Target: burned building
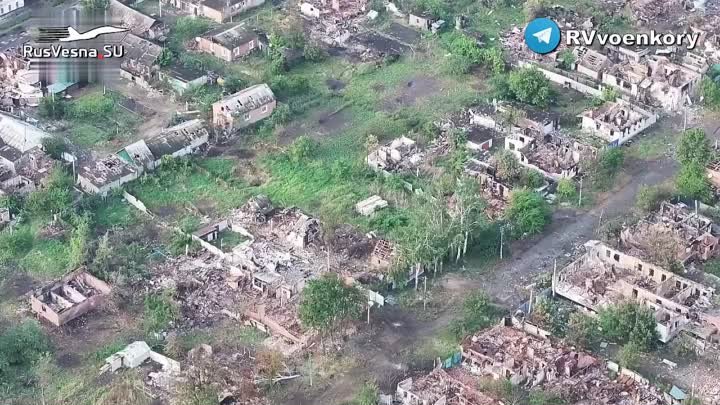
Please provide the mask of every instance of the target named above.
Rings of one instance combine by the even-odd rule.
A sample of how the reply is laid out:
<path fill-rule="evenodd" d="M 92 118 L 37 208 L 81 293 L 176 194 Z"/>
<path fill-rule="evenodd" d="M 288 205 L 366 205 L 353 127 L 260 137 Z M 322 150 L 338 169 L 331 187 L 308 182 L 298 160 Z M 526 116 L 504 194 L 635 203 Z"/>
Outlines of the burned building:
<path fill-rule="evenodd" d="M 693 260 L 707 260 L 715 255 L 719 239 L 714 233 L 712 220 L 692 210 L 683 203 L 671 203 L 663 200 L 658 211 L 650 214 L 643 219 L 621 231 L 620 240 L 621 248 L 634 256 L 657 262 L 658 255 L 666 258 L 665 262 L 670 261 L 683 265 Z"/>
<path fill-rule="evenodd" d="M 500 403 L 477 388 L 476 378 L 460 368 L 447 370 L 440 368 L 436 368 L 428 374 L 418 377 L 411 377 L 401 381 L 397 385 L 394 400 L 403 405 L 494 405 Z"/>
<path fill-rule="evenodd" d="M 213 119 L 213 125 L 220 128 L 230 131 L 236 129 L 245 127 L 270 116 L 276 107 L 276 99 L 270 87 L 266 84 L 260 84 L 245 89 L 231 95 L 225 97 L 212 105 Z"/>
<path fill-rule="evenodd" d="M 421 161 L 424 155 L 418 148 L 415 141 L 406 137 L 400 137 L 385 145 L 381 146 L 367 156 L 366 160 L 369 166 L 376 171 L 391 172 L 398 172 L 416 169 Z"/>
<path fill-rule="evenodd" d="M 74 319 L 102 305 L 111 290 L 110 286 L 81 269 L 76 271 L 49 285 L 34 291 L 30 298 L 31 308 L 37 315 L 47 320 L 56 326 L 61 326 Z"/>
<path fill-rule="evenodd" d="M 579 174 L 582 170 L 580 163 L 595 159 L 598 150 L 593 146 L 560 136 L 547 135 L 540 137 L 528 135 L 522 132 L 514 132 L 505 139 L 505 149 L 510 150 L 520 162 L 524 166 L 537 171 L 547 178 L 555 181 L 565 178 L 572 178 Z"/>
<path fill-rule="evenodd" d="M 607 142 L 609 146 L 619 146 L 641 133 L 653 125 L 657 120 L 657 114 L 648 111 L 622 100 L 614 102 L 606 102 L 599 107 L 588 110 L 579 115 L 582 119 L 582 128 Z"/>
<path fill-rule="evenodd" d="M 715 343 L 720 337 L 717 333 L 720 319 L 711 313 L 714 289 L 680 276 L 652 263 L 624 253 L 593 239 L 584 245 L 586 252 L 568 266 L 558 272 L 553 278 L 553 292 L 591 311 L 596 312 L 610 305 L 628 301 L 637 302 L 653 310 L 657 323 L 657 329 L 661 341 L 667 343 L 681 331 L 693 329 L 698 325 L 707 325 L 715 331 L 710 338 Z"/>
<path fill-rule="evenodd" d="M 664 403 L 662 393 L 655 387 L 635 382 L 628 376 L 636 374 L 628 370 L 622 370 L 616 378 L 610 378 L 605 362 L 589 354 L 513 327 L 505 319 L 503 324 L 468 337 L 462 341 L 462 366 L 474 375 L 497 379 L 509 380 L 513 385 L 519 385 L 529 389 L 540 388 L 545 392 L 550 393 L 570 404 L 595 403 L 626 405 L 659 405 Z"/>
<path fill-rule="evenodd" d="M 579 72 L 595 80 L 600 80 L 604 71 L 610 64 L 608 57 L 596 51 L 582 46 L 578 46 L 573 49 L 573 53 L 576 59 L 576 65 L 575 69 Z"/>
<path fill-rule="evenodd" d="M 475 159 L 469 159 L 465 166 L 464 171 L 466 174 L 478 180 L 482 192 L 488 205 L 487 209 L 488 215 L 492 218 L 499 218 L 502 214 L 508 205 L 512 190 L 512 186 L 508 182 L 504 181 L 497 176 L 497 170 L 488 163 Z"/>

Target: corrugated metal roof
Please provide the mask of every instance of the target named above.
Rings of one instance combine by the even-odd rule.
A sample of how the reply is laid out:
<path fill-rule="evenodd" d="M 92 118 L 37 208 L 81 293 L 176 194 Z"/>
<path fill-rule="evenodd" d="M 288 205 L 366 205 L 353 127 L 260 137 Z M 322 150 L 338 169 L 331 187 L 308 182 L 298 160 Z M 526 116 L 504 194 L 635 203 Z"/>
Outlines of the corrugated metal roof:
<path fill-rule="evenodd" d="M 51 135 L 38 128 L 27 123 L 6 115 L 0 113 L 0 139 L 5 143 L 17 149 L 23 153 L 33 148 L 41 145 L 43 139 Z"/>

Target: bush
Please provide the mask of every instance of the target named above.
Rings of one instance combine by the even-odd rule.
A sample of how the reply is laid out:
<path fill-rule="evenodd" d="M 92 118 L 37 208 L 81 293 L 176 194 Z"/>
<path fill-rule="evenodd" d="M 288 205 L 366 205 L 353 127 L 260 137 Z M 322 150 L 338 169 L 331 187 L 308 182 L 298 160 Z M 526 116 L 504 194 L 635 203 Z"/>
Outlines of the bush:
<path fill-rule="evenodd" d="M 624 153 L 622 149 L 618 148 L 611 148 L 603 151 L 599 154 L 596 160 L 589 165 L 588 174 L 593 187 L 597 190 L 606 190 L 611 187 L 615 178 L 622 168 L 624 161 Z"/>
<path fill-rule="evenodd" d="M 40 102 L 39 109 L 39 113 L 41 117 L 58 120 L 63 119 L 66 113 L 67 105 L 61 97 L 56 97 L 53 96 L 49 97 L 43 97 Z"/>
<path fill-rule="evenodd" d="M 489 326 L 494 323 L 498 313 L 497 309 L 490 301 L 489 297 L 483 292 L 474 292 L 464 301 L 462 309 L 462 316 L 451 324 L 451 329 L 454 335 L 459 338 L 476 332 Z"/>
<path fill-rule="evenodd" d="M 159 332 L 168 327 L 169 324 L 177 319 L 180 314 L 180 309 L 179 305 L 174 299 L 174 291 L 170 290 L 166 290 L 160 293 L 154 293 L 149 295 L 145 298 L 144 305 L 143 322 L 144 328 L 147 333 Z"/>
<path fill-rule="evenodd" d="M 642 185 L 638 190 L 635 207 L 642 213 L 649 213 L 658 210 L 661 202 L 667 199 L 671 196 L 671 192 L 662 186 L 652 186 Z"/>
<path fill-rule="evenodd" d="M 577 312 L 570 315 L 568 323 L 566 338 L 571 343 L 583 348 L 588 349 L 597 344 L 598 328 L 597 322 L 594 318 L 579 312 Z"/>
<path fill-rule="evenodd" d="M 309 137 L 305 136 L 301 136 L 296 139 L 288 149 L 286 153 L 290 161 L 295 164 L 298 164 L 307 160 L 312 157 L 317 147 L 317 143 Z"/>
<path fill-rule="evenodd" d="M 286 100 L 289 98 L 306 94 L 310 89 L 310 84 L 308 79 L 304 76 L 292 75 L 275 75 L 270 81 L 269 85 L 278 98 Z"/>
<path fill-rule="evenodd" d="M 576 186 L 573 180 L 566 178 L 562 178 L 558 183 L 556 193 L 560 200 L 566 202 L 570 201 L 574 201 L 577 197 L 577 193 Z"/>
<path fill-rule="evenodd" d="M 379 393 L 379 389 L 377 384 L 373 380 L 365 382 L 356 396 L 353 402 L 354 405 L 377 405 L 378 401 Z"/>
<path fill-rule="evenodd" d="M 717 82 L 708 77 L 704 77 L 702 81 L 700 87 L 704 105 L 714 109 L 720 108 L 720 83 Z"/>
<path fill-rule="evenodd" d="M 13 367 L 16 368 L 26 369 L 31 367 L 35 361 L 39 359 L 41 355 L 50 349 L 49 341 L 42 331 L 39 324 L 35 321 L 27 320 L 19 325 L 11 327 L 4 331 L 0 336 L 0 377 L 9 377 Z"/>
<path fill-rule="evenodd" d="M 526 234 L 533 234 L 541 232 L 550 221 L 551 217 L 550 209 L 547 203 L 541 195 L 533 191 L 526 189 L 515 190 L 511 195 L 509 206 L 506 212 L 506 217 L 513 225 L 515 231 L 521 235 Z"/>
<path fill-rule="evenodd" d="M 680 143 L 677 149 L 677 159 L 683 167 L 692 165 L 696 166 L 705 167 L 713 159 L 714 153 L 710 141 L 702 129 L 691 129 L 686 131 L 681 138 Z"/>

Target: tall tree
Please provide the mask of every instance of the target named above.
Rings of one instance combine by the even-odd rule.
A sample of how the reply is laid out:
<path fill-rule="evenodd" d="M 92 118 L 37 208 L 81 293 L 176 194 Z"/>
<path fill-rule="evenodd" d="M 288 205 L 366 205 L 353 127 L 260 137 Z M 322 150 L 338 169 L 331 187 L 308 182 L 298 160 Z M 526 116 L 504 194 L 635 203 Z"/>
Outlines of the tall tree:
<path fill-rule="evenodd" d="M 702 129 L 692 129 L 685 131 L 678 146 L 677 153 L 677 159 L 683 166 L 696 165 L 703 167 L 709 163 L 713 158 L 714 154 L 710 142 L 705 133 Z"/>

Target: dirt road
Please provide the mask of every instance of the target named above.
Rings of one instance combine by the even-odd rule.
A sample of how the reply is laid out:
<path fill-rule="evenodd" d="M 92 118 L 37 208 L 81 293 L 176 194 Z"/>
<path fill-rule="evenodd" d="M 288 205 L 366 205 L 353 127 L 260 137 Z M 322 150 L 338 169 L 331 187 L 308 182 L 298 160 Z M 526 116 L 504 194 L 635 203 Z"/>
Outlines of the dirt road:
<path fill-rule="evenodd" d="M 655 161 L 629 162 L 626 181 L 609 194 L 606 199 L 590 211 L 578 213 L 562 210 L 558 211 L 549 230 L 536 238 L 520 242 L 515 246 L 510 259 L 500 263 L 489 274 L 484 272 L 482 278 L 470 278 L 462 274 L 448 273 L 440 283 L 457 299 L 468 291 L 483 289 L 500 305 L 509 309 L 518 306 L 524 298 L 519 291 L 540 273 L 551 270 L 556 257 L 560 265 L 570 260 L 573 250 L 585 241 L 594 237 L 601 213 L 604 220 L 623 216 L 633 207 L 638 189 L 643 185 L 659 184 L 671 178 L 678 168 L 670 158 Z M 375 379 L 384 392 L 393 391 L 398 379 L 407 372 L 406 357 L 407 350 L 417 346 L 449 325 L 453 318 L 449 308 L 430 321 L 422 321 L 398 306 L 386 308 L 375 316 L 372 332 L 352 340 L 347 350 L 361 360 L 359 365 L 336 379 L 331 386 L 312 398 L 306 397 L 299 392 L 290 393 L 289 405 L 324 404 L 338 404 L 352 399 L 352 395 L 367 379 Z M 465 267 L 469 269 L 477 263 L 468 262 Z"/>

